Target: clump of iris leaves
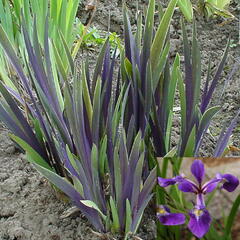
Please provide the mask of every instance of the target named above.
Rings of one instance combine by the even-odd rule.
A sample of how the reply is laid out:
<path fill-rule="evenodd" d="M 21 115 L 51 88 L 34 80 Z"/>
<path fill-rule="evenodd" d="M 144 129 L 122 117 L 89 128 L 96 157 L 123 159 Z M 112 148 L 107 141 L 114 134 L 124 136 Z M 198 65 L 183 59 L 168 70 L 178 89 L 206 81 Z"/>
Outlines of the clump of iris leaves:
<path fill-rule="evenodd" d="M 60 57 L 56 52 L 49 36 L 49 27 L 46 19 L 44 38 L 40 43 L 36 19 L 30 32 L 23 18 L 21 27 L 25 45 L 22 56 L 16 53 L 5 31 L 0 25 L 0 42 L 4 51 L 18 76 L 18 81 L 12 83 L 17 87 L 14 89 L 0 82 L 0 91 L 2 95 L 0 107 L 0 118 L 12 132 L 11 137 L 26 153 L 28 159 L 34 167 L 59 189 L 66 194 L 73 204 L 78 207 L 98 232 L 120 232 L 127 238 L 130 233 L 136 233 L 145 209 L 153 197 L 156 180 L 156 157 L 197 156 L 203 139 L 215 114 L 220 110 L 220 106 L 209 106 L 226 61 L 229 46 L 228 44 L 215 74 L 211 79 L 211 66 L 201 93 L 201 60 L 199 46 L 196 37 L 196 30 L 194 25 L 191 47 L 183 24 L 182 23 L 183 37 L 185 75 L 180 68 L 180 58 L 177 54 L 172 64 L 169 59 L 170 41 L 168 35 L 170 23 L 178 0 L 171 0 L 164 12 L 159 5 L 159 24 L 155 27 L 154 22 L 156 6 L 154 0 L 150 0 L 143 28 L 143 16 L 139 13 L 136 33 L 132 32 L 126 8 L 123 12 L 124 22 L 124 47 L 120 55 L 120 67 L 115 62 L 119 60 L 116 53 L 111 54 L 108 38 L 103 46 L 91 75 L 87 58 L 82 62 L 80 72 L 79 66 L 75 66 L 71 50 L 63 35 L 58 35 L 66 65 L 61 64 Z M 180 138 L 177 147 L 171 149 L 171 136 L 174 113 L 173 108 L 177 90 L 180 102 L 181 129 Z M 238 113 L 229 126 L 224 128 L 215 147 L 214 156 L 222 156 L 237 120 Z M 168 164 L 164 161 L 159 170 L 160 176 L 165 177 Z M 163 190 L 161 197 L 167 197 Z M 22 91 L 16 91 L 20 85 Z M 174 239 L 179 239 L 175 233 Z"/>

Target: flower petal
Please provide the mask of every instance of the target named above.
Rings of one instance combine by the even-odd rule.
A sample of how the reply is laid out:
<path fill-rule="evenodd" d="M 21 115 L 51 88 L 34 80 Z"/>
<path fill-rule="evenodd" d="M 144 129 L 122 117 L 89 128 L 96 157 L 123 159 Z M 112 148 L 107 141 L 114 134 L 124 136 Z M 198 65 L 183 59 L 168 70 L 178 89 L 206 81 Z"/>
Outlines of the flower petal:
<path fill-rule="evenodd" d="M 233 192 L 238 186 L 239 185 L 239 181 L 238 178 L 237 178 L 234 176 L 230 174 L 224 174 L 223 176 L 222 174 L 222 179 L 224 179 L 224 184 L 223 182 L 222 188 L 223 188 L 229 192 Z"/>
<path fill-rule="evenodd" d="M 200 185 L 204 177 L 205 173 L 204 165 L 201 160 L 194 160 L 193 164 L 192 162 L 191 171 L 192 173 L 197 180 Z"/>
<path fill-rule="evenodd" d="M 158 184 L 162 187 L 167 187 L 167 186 L 176 184 L 177 182 L 176 178 L 165 179 L 165 178 L 158 177 Z"/>
<path fill-rule="evenodd" d="M 206 209 L 202 207 L 197 206 L 189 213 L 190 217 L 190 220 L 188 226 L 189 229 L 196 237 L 201 238 L 209 231 L 210 226 L 211 222 L 211 218 L 209 213 Z"/>
<path fill-rule="evenodd" d="M 195 184 L 187 180 L 182 180 L 184 181 L 181 181 L 178 185 L 179 190 L 183 192 L 189 192 L 196 193 L 197 187 Z"/>
<path fill-rule="evenodd" d="M 159 206 L 157 213 L 157 216 L 162 225 L 180 225 L 185 223 L 185 215 L 181 213 L 171 213 L 169 209 L 165 206 Z"/>
<path fill-rule="evenodd" d="M 202 190 L 204 194 L 212 192 L 214 189 L 215 191 L 215 189 L 220 181 L 223 179 L 221 178 L 214 178 L 204 184 L 202 188 Z"/>
<path fill-rule="evenodd" d="M 185 223 L 185 215 L 181 213 L 169 213 L 168 215 L 164 215 L 160 216 L 159 214 L 158 218 L 162 225 L 180 225 Z"/>

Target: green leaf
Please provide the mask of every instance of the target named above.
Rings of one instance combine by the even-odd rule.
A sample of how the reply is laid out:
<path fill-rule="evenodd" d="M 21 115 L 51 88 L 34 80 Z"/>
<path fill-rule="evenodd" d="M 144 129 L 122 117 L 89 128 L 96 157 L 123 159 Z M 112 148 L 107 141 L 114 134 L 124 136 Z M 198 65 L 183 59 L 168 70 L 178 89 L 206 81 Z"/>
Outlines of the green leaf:
<path fill-rule="evenodd" d="M 71 177 L 73 181 L 74 188 L 84 197 L 84 191 L 83 186 L 78 178 L 73 175 Z"/>
<path fill-rule="evenodd" d="M 67 155 L 71 164 L 77 173 L 78 171 L 79 173 L 79 169 L 76 163 L 74 156 L 71 152 L 68 146 L 69 145 L 66 145 L 66 149 Z"/>
<path fill-rule="evenodd" d="M 113 226 L 112 227 L 113 231 L 117 232 L 117 230 L 118 232 L 120 228 L 120 224 L 118 215 L 118 211 L 115 203 L 111 195 L 110 198 L 110 205 L 113 222 Z"/>
<path fill-rule="evenodd" d="M 92 122 L 91 126 L 92 130 L 92 135 L 93 141 L 96 145 L 97 147 L 99 144 L 99 139 L 100 123 L 101 99 L 101 78 L 99 77 L 96 84 L 93 101 L 93 109 Z"/>
<path fill-rule="evenodd" d="M 129 163 L 133 162 L 137 159 L 134 159 L 139 156 L 140 149 L 142 143 L 141 139 L 142 141 L 142 134 L 140 130 L 134 140 L 132 147 L 132 148 L 129 159 Z"/>
<path fill-rule="evenodd" d="M 24 141 L 20 138 L 12 134 L 10 134 L 10 138 L 22 147 L 26 152 L 28 156 L 27 160 L 32 163 L 38 164 L 40 166 L 49 170 L 53 172 L 53 170 L 45 160 L 31 147 Z"/>
<path fill-rule="evenodd" d="M 39 142 L 42 143 L 44 142 L 43 136 L 40 124 L 38 119 L 32 119 L 33 123 L 36 136 Z"/>
<path fill-rule="evenodd" d="M 231 231 L 231 230 L 233 226 L 234 221 L 240 207 L 240 195 L 238 195 L 238 197 L 236 199 L 233 204 L 229 215 L 227 221 L 225 228 L 225 232 L 224 235 L 226 238 L 230 237 Z"/>
<path fill-rule="evenodd" d="M 47 99 L 45 94 L 44 94 L 42 90 L 36 81 L 35 80 L 35 84 L 39 98 L 41 102 L 41 103 L 49 117 L 49 118 L 58 130 L 65 142 L 69 144 L 69 146 L 71 146 L 71 142 L 70 137 L 68 134 L 68 133 L 62 124 L 59 118 L 56 113 L 53 109 L 51 105 L 49 105 L 49 103 Z"/>
<path fill-rule="evenodd" d="M 139 195 L 141 190 L 142 178 L 143 166 L 145 157 L 145 153 L 142 153 L 139 158 L 134 174 L 133 185 L 133 190 L 132 194 L 131 203 L 134 205 L 132 206 L 137 206 Z"/>
<path fill-rule="evenodd" d="M 50 3 L 50 18 L 54 20 L 54 23 L 57 23 L 60 10 L 60 8 L 62 1 L 60 0 L 61 1 L 57 0 L 51 0 Z"/>
<path fill-rule="evenodd" d="M 176 147 L 173 148 L 167 153 L 166 154 L 164 157 L 165 158 L 172 158 L 176 155 L 177 151 Z"/>
<path fill-rule="evenodd" d="M 20 19 L 21 9 L 22 1 L 20 0 L 14 0 L 14 5 L 13 3 L 14 11 L 16 14 L 18 19 Z"/>
<path fill-rule="evenodd" d="M 84 104 L 85 102 L 86 110 L 88 115 L 88 119 L 91 124 L 92 122 L 92 118 L 93 112 L 91 100 L 90 93 L 87 82 L 86 74 L 85 65 L 83 65 L 82 72 L 83 92 Z"/>
<path fill-rule="evenodd" d="M 159 26 L 155 35 L 155 36 L 151 49 L 151 54 L 150 56 L 153 72 L 157 66 L 157 63 L 163 49 L 167 35 L 170 24 L 174 11 L 175 8 L 178 1 L 179 0 L 171 0 L 163 16 Z"/>
<path fill-rule="evenodd" d="M 167 126 L 166 131 L 165 144 L 166 152 L 168 152 L 170 148 L 169 144 L 170 145 L 171 132 L 173 120 L 173 112 L 171 109 L 169 112 Z"/>
<path fill-rule="evenodd" d="M 81 203 L 90 208 L 92 208 L 99 212 L 99 213 L 103 219 L 105 222 L 107 218 L 107 217 L 108 216 L 104 215 L 97 205 L 92 201 L 90 200 L 80 200 Z"/>
<path fill-rule="evenodd" d="M 93 182 L 95 186 L 100 186 L 99 179 L 99 175 L 98 162 L 98 158 L 99 156 L 97 146 L 94 144 L 93 143 L 91 154 L 92 171 L 93 178 Z"/>
<path fill-rule="evenodd" d="M 73 29 L 75 25 L 74 26 L 76 15 L 77 13 L 80 0 L 70 0 L 72 1 L 68 1 L 67 12 L 67 18 L 66 33 L 66 37 L 68 37 L 68 42 L 70 47 L 72 44 L 72 38 L 74 38 L 77 36 L 73 36 Z"/>
<path fill-rule="evenodd" d="M 192 157 L 194 154 L 195 143 L 196 133 L 196 126 L 193 127 L 188 139 L 185 150 L 184 155 L 184 157 Z"/>
<path fill-rule="evenodd" d="M 58 68 L 59 72 L 60 73 L 62 77 L 65 82 L 67 81 L 67 73 L 65 69 L 64 64 L 61 58 L 60 54 L 57 49 L 56 45 L 53 42 L 52 47 L 53 45 L 53 50 L 56 64 Z"/>
<path fill-rule="evenodd" d="M 178 3 L 178 5 L 181 11 L 187 20 L 187 21 L 191 22 L 193 19 L 193 9 L 192 4 L 190 0 L 179 0 Z"/>
<path fill-rule="evenodd" d="M 34 167 L 44 176 L 58 188 L 72 199 L 73 199 L 76 201 L 80 200 L 82 197 L 80 194 L 69 181 L 55 173 L 46 168 L 43 167 L 35 163 L 34 162 Z"/>
<path fill-rule="evenodd" d="M 208 240 L 230 240 L 232 239 L 223 238 L 219 235 L 218 231 L 215 229 L 214 224 L 215 223 L 212 223 L 208 232 L 205 236 L 204 238 L 206 238 Z"/>
<path fill-rule="evenodd" d="M 137 45 L 140 50 L 141 45 L 142 35 L 142 15 L 141 11 L 138 15 L 137 21 L 137 25 L 136 38 Z"/>
<path fill-rule="evenodd" d="M 125 70 L 129 77 L 131 78 L 132 74 L 132 65 L 130 61 L 127 59 L 129 58 L 125 58 L 124 61 Z"/>
<path fill-rule="evenodd" d="M 28 156 L 28 161 L 32 163 L 35 163 L 43 167 L 49 169 L 47 170 L 53 171 L 53 170 L 43 158 L 31 147 L 24 141 L 20 138 L 12 134 L 9 134 L 11 139 L 17 143 L 18 144 L 19 144 L 21 148 L 25 150 Z"/>
<path fill-rule="evenodd" d="M 176 88 L 178 77 L 178 73 L 180 65 L 180 58 L 179 54 L 177 54 L 174 61 L 172 71 L 171 77 L 169 85 L 168 101 L 168 108 L 173 111 L 174 100 L 175 96 Z"/>
<path fill-rule="evenodd" d="M 171 76 L 169 84 L 168 92 L 167 97 L 168 98 L 167 102 L 167 106 L 166 106 L 168 114 L 167 123 L 166 134 L 165 141 L 165 145 L 166 151 L 169 151 L 170 143 L 171 132 L 173 115 L 173 108 L 175 96 L 176 88 L 178 77 L 178 72 L 180 64 L 180 58 L 178 54 L 177 54 L 174 62 Z"/>
<path fill-rule="evenodd" d="M 153 81 L 152 85 L 154 86 L 152 88 L 153 90 L 154 93 L 159 83 L 159 80 L 162 73 L 166 64 L 168 57 L 170 48 L 170 44 L 169 41 L 168 41 L 165 46 L 157 63 L 157 66 L 155 70 L 152 75 Z"/>
<path fill-rule="evenodd" d="M 215 106 L 210 108 L 206 111 L 205 111 L 200 121 L 199 127 L 199 131 L 203 131 L 206 128 L 210 121 L 213 117 L 221 108 L 220 106 Z"/>
<path fill-rule="evenodd" d="M 74 68 L 75 70 L 74 66 L 74 63 L 73 58 L 70 51 L 66 41 L 62 33 L 60 32 L 59 32 L 61 39 L 64 49 L 65 52 L 67 57 L 68 62 L 68 66 L 70 66 L 71 72 L 73 75 L 74 73 Z"/>
<path fill-rule="evenodd" d="M 152 72 L 150 63 L 148 61 L 147 68 L 147 74 L 146 72 L 147 77 L 147 81 L 145 81 L 145 100 L 142 101 L 142 103 L 144 107 L 144 111 L 146 114 L 150 113 L 151 109 L 152 101 L 153 90 L 152 89 Z"/>
<path fill-rule="evenodd" d="M 92 79 L 92 93 L 94 93 L 97 81 L 101 75 L 101 73 L 103 62 L 105 55 L 107 47 L 109 43 L 109 39 L 107 39 L 104 44 L 98 56 L 96 65 L 94 71 Z"/>
<path fill-rule="evenodd" d="M 12 89 L 16 92 L 18 92 L 18 90 L 15 85 L 13 81 L 13 80 L 10 79 L 8 75 L 8 71 L 7 69 L 8 67 L 6 61 L 1 61 L 1 58 L 0 61 L 0 79 L 3 80 L 3 81 L 7 87 L 11 88 Z M 1 53 L 0 53 L 0 54 L 5 55 Z"/>
<path fill-rule="evenodd" d="M 200 92 L 201 74 L 201 57 L 200 50 L 198 42 L 196 38 L 196 25 L 194 21 L 193 27 L 193 31 L 192 50 L 192 63 L 193 81 L 194 79 L 193 86 L 193 107 L 197 106 L 198 102 L 199 102 Z"/>
<path fill-rule="evenodd" d="M 205 9 L 206 9 L 208 13 L 208 17 L 210 17 L 214 14 L 216 14 L 223 17 L 228 18 L 235 18 L 235 16 L 229 12 L 229 11 L 225 9 L 226 7 L 230 2 L 230 0 L 206 0 L 205 5 Z"/>
<path fill-rule="evenodd" d="M 105 173 L 105 166 L 107 162 L 107 153 L 106 155 L 107 147 L 107 136 L 105 135 L 101 142 L 100 147 L 99 162 L 99 167 L 100 177 L 103 177 Z"/>
<path fill-rule="evenodd" d="M 121 118 L 123 122 L 123 120 L 121 112 L 124 113 L 127 99 L 129 89 L 128 87 L 125 91 L 125 86 L 123 86 L 118 97 L 117 102 L 115 106 L 115 108 L 112 119 L 112 131 L 113 139 L 115 139 L 117 132 L 117 131 Z"/>
<path fill-rule="evenodd" d="M 12 64 L 20 74 L 24 75 L 23 72 L 23 71 L 17 56 L 15 52 L 15 50 L 6 32 L 0 24 L 0 43 L 6 54 L 11 61 Z M 13 81 L 12 83 L 14 85 L 15 85 Z"/>
<path fill-rule="evenodd" d="M 147 12 L 145 28 L 144 35 L 144 46 L 146 47 L 150 47 L 152 42 L 152 38 L 154 22 L 155 6 L 155 0 L 150 0 L 149 3 Z"/>
<path fill-rule="evenodd" d="M 116 198 L 117 204 L 120 200 L 122 191 L 122 184 L 121 186 L 122 180 L 120 164 L 119 154 L 118 149 L 119 151 L 118 147 L 115 147 L 114 154 L 114 174 L 115 184 Z"/>
<path fill-rule="evenodd" d="M 132 222 L 132 214 L 130 202 L 127 198 L 126 203 L 126 219 L 125 228 L 125 232 L 126 236 L 130 231 Z"/>
<path fill-rule="evenodd" d="M 149 55 L 150 50 L 152 43 L 153 35 L 154 23 L 155 5 L 155 0 L 150 0 L 149 2 L 146 19 L 145 24 L 143 39 L 142 55 L 143 57 L 144 58 Z M 140 47 L 139 45 L 139 49 L 141 49 Z M 142 29 L 142 26 L 141 27 Z"/>
<path fill-rule="evenodd" d="M 179 71 L 178 69 L 178 89 L 180 94 L 180 98 L 181 114 L 181 135 L 183 136 L 184 132 L 185 134 L 186 126 L 186 99 L 185 88 L 183 80 L 181 73 L 180 69 Z"/>
<path fill-rule="evenodd" d="M 57 65 L 54 60 L 55 60 L 54 55 L 55 55 L 54 52 L 53 44 L 50 41 L 50 55 L 52 68 L 53 78 L 53 82 L 55 86 L 56 96 L 57 94 L 58 103 L 60 107 L 61 111 L 63 111 L 64 107 L 64 102 L 61 89 L 59 77 L 58 72 L 56 67 Z"/>

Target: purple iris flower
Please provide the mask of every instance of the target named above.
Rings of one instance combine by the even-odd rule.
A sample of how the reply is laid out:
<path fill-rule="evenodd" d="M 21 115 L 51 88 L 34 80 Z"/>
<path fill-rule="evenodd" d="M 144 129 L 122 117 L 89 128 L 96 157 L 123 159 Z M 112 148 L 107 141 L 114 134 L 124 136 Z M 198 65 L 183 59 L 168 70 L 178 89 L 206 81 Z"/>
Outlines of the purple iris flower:
<path fill-rule="evenodd" d="M 177 225 L 184 224 L 185 222 L 185 215 L 180 213 L 171 213 L 169 208 L 165 206 L 161 205 L 157 207 L 157 216 L 162 224 L 165 225 Z"/>
<path fill-rule="evenodd" d="M 178 184 L 179 191 L 194 193 L 196 196 L 196 204 L 189 214 L 190 216 L 190 220 L 188 224 L 189 229 L 196 237 L 201 238 L 207 233 L 210 227 L 211 221 L 211 217 L 206 207 L 204 200 L 204 195 L 211 192 L 221 183 L 221 188 L 227 190 L 228 192 L 232 192 L 236 189 L 239 184 L 239 180 L 234 176 L 230 174 L 217 174 L 215 178 L 212 179 L 204 184 L 202 184 L 205 174 L 204 165 L 201 160 L 195 160 L 191 167 L 192 176 L 193 175 L 197 181 L 197 183 L 187 178 L 183 175 L 180 175 L 170 179 L 165 179 L 158 176 L 158 184 L 162 187 L 166 187 L 170 185 Z M 180 213 L 176 215 L 178 213 L 170 213 L 170 210 L 166 206 L 161 206 L 162 211 L 158 211 L 157 215 L 161 223 L 165 225 L 174 225 L 183 224 L 184 215 Z"/>

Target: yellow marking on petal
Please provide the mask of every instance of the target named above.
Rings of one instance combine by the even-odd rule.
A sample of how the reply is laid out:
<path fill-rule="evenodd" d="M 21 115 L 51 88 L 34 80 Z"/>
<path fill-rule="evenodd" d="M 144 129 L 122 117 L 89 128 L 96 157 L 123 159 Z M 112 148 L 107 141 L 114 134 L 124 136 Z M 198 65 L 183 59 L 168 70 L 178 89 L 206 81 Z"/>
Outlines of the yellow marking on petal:
<path fill-rule="evenodd" d="M 161 214 L 165 214 L 167 212 L 163 209 L 160 209 L 159 212 Z"/>
<path fill-rule="evenodd" d="M 157 209 L 157 213 L 163 215 L 165 215 L 167 212 L 164 208 L 160 207 Z"/>
<path fill-rule="evenodd" d="M 200 217 L 202 215 L 203 211 L 198 209 L 195 209 L 194 212 L 195 216 Z"/>

